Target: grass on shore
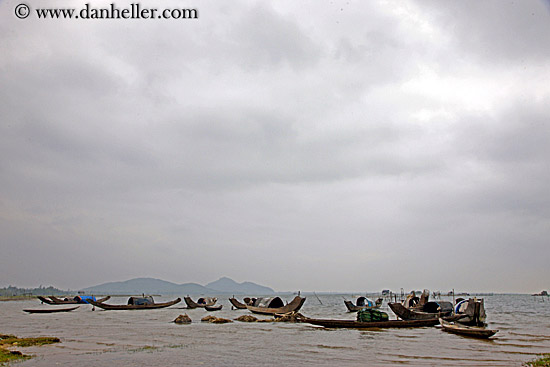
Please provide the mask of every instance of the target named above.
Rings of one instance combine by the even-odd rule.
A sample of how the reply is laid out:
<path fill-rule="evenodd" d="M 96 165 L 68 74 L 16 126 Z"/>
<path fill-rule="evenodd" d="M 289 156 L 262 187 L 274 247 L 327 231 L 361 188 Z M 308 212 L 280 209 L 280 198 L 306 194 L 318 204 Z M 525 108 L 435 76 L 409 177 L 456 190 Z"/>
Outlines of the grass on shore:
<path fill-rule="evenodd" d="M 19 338 L 13 335 L 8 335 L 0 334 L 0 365 L 14 360 L 25 359 L 31 358 L 31 356 L 25 355 L 18 351 L 12 351 L 6 348 L 12 346 L 22 347 L 35 346 L 56 343 L 60 342 L 60 339 L 55 337 L 48 337 L 26 338 Z"/>
<path fill-rule="evenodd" d="M 524 366 L 531 367 L 550 367 L 550 354 L 544 354 L 539 358 L 535 360 L 525 363 Z"/>

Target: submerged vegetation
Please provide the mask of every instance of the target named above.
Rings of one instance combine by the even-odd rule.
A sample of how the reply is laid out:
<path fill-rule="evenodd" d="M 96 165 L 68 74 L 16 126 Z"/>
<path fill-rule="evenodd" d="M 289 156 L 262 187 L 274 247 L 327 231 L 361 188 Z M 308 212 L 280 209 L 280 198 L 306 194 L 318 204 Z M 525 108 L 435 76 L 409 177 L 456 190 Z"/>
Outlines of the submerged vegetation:
<path fill-rule="evenodd" d="M 13 335 L 0 334 L 0 363 L 4 363 L 15 360 L 32 358 L 31 356 L 25 355 L 19 351 L 10 350 L 7 348 L 13 346 L 22 347 L 37 346 L 42 345 L 56 343 L 60 342 L 60 339 L 56 337 L 47 337 L 25 338 L 19 338 Z"/>
<path fill-rule="evenodd" d="M 524 364 L 525 366 L 532 367 L 550 367 L 550 352 L 549 354 L 545 354 L 543 355 L 539 358 L 533 361 L 528 362 Z"/>

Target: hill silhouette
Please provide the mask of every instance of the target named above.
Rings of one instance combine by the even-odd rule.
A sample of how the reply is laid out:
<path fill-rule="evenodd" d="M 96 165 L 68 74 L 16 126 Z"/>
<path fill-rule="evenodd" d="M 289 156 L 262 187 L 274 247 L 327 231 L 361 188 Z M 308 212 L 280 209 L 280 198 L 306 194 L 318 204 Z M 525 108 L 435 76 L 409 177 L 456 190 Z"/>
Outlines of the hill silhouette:
<path fill-rule="evenodd" d="M 271 294 L 275 293 L 273 289 L 250 282 L 238 283 L 227 277 L 223 277 L 218 280 L 210 283 L 205 286 L 195 283 L 190 283 L 178 284 L 171 282 L 153 278 L 136 278 L 124 281 L 110 282 L 85 288 L 81 291 L 91 294 L 116 294 L 125 295 L 148 294 L 204 294 L 204 295 L 225 293 L 230 294 L 240 294 L 263 295 Z"/>

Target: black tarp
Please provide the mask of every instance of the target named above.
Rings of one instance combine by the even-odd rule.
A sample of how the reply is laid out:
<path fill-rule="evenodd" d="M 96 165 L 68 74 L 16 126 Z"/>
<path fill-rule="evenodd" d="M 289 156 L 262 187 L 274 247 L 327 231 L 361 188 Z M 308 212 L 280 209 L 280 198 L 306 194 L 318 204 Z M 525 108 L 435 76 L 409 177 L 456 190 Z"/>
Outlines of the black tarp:
<path fill-rule="evenodd" d="M 254 306 L 256 307 L 277 308 L 285 306 L 285 305 L 281 298 L 279 297 L 273 297 L 269 298 L 259 298 L 254 302 Z"/>

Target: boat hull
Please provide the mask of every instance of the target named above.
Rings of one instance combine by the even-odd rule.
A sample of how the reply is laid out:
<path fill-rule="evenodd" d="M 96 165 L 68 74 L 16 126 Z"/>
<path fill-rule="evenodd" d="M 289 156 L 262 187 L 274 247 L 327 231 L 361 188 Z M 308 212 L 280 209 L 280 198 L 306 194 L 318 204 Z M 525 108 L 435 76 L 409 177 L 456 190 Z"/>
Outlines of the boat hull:
<path fill-rule="evenodd" d="M 302 322 L 309 323 L 315 325 L 322 326 L 326 328 L 343 328 L 362 329 L 385 328 L 405 328 L 424 327 L 435 326 L 440 322 L 436 319 L 420 320 L 394 320 L 370 322 L 360 322 L 352 320 L 342 320 L 320 319 L 308 319 L 303 320 Z"/>
<path fill-rule="evenodd" d="M 453 324 L 440 319 L 439 321 L 444 331 L 456 334 L 470 337 L 481 338 L 488 338 L 496 334 L 500 330 L 489 329 L 482 327 L 469 326 L 463 325 Z"/>
<path fill-rule="evenodd" d="M 176 304 L 180 302 L 182 298 L 178 298 L 172 301 L 163 303 L 157 303 L 138 305 L 112 305 L 99 302 L 89 301 L 91 305 L 101 308 L 105 310 L 149 310 L 154 309 L 165 308 Z"/>
<path fill-rule="evenodd" d="M 233 307 L 237 309 L 247 309 L 247 305 L 238 301 L 238 300 L 234 298 L 230 298 L 229 300 Z"/>
<path fill-rule="evenodd" d="M 25 309 L 22 311 L 29 313 L 51 313 L 68 312 L 72 311 L 80 307 L 81 306 L 77 306 L 75 307 L 63 308 L 53 309 L 55 308 L 47 309 Z"/>

